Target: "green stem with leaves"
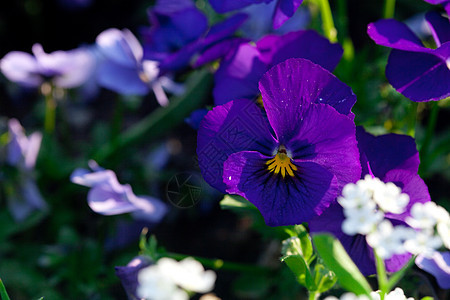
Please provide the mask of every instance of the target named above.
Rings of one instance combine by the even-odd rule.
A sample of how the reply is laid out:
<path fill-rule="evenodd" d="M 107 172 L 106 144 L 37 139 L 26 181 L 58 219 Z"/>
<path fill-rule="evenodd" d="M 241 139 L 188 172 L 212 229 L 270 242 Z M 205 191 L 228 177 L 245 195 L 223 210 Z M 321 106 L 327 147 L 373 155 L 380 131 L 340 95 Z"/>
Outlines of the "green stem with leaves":
<path fill-rule="evenodd" d="M 389 18 L 393 18 L 394 16 L 396 0 L 385 0 L 383 11 L 383 18 L 387 19 Z"/>
<path fill-rule="evenodd" d="M 9 296 L 8 295 L 5 287 L 1 279 L 0 280 L 0 294 L 1 300 L 10 300 Z"/>
<path fill-rule="evenodd" d="M 385 294 L 389 292 L 388 287 L 388 279 L 384 262 L 384 260 L 377 254 L 375 248 L 374 250 L 374 254 L 376 261 L 376 266 L 378 283 L 380 291 L 380 294 L 381 300 L 385 299 L 384 298 Z"/>
<path fill-rule="evenodd" d="M 329 42 L 336 43 L 337 41 L 337 31 L 335 27 L 332 14 L 330 5 L 328 1 L 329 0 L 317 0 L 318 2 L 323 24 L 324 35 L 331 41 Z"/>

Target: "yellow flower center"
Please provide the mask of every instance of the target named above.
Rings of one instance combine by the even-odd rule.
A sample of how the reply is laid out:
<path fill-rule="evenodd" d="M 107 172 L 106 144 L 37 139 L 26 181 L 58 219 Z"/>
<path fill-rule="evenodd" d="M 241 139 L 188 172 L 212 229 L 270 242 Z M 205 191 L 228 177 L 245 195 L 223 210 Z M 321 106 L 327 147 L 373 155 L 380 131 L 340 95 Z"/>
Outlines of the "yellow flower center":
<path fill-rule="evenodd" d="M 281 173 L 282 177 L 285 178 L 287 172 L 292 178 L 294 175 L 294 171 L 297 171 L 297 165 L 293 164 L 289 156 L 285 153 L 285 149 L 280 149 L 280 150 L 275 156 L 275 157 L 267 161 L 266 164 L 269 171 L 274 173 L 277 174 Z"/>

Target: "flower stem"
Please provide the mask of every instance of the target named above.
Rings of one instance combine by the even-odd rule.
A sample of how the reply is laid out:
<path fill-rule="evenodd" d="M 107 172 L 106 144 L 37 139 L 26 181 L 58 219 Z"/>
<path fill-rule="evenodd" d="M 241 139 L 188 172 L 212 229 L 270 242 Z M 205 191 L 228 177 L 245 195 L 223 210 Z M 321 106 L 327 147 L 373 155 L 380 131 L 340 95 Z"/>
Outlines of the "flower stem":
<path fill-rule="evenodd" d="M 394 16 L 396 0 L 385 0 L 383 14 L 383 18 L 387 19 L 389 18 L 393 18 Z"/>
<path fill-rule="evenodd" d="M 333 43 L 337 43 L 337 31 L 335 27 L 332 14 L 330 5 L 328 1 L 329 0 L 318 0 L 319 8 L 320 10 L 323 23 L 323 28 L 325 36 Z"/>
<path fill-rule="evenodd" d="M 224 261 L 221 259 L 212 259 L 176 253 L 165 253 L 164 256 L 172 258 L 177 260 L 181 260 L 188 257 L 192 257 L 206 267 L 216 270 L 226 270 L 242 272 L 259 273 L 266 273 L 270 271 L 268 268 L 263 267 L 254 265 L 246 264 L 231 262 Z"/>
<path fill-rule="evenodd" d="M 416 255 L 413 255 L 410 259 L 407 264 L 406 264 L 398 271 L 394 273 L 388 281 L 387 286 L 388 291 L 392 290 L 393 288 L 404 275 L 414 264 L 415 263 Z"/>
<path fill-rule="evenodd" d="M 378 283 L 380 291 L 381 300 L 385 299 L 384 298 L 384 295 L 388 293 L 389 292 L 388 288 L 388 280 L 385 267 L 384 260 L 377 254 L 375 248 L 374 250 L 374 254 L 376 261 L 376 266 Z"/>
<path fill-rule="evenodd" d="M 320 293 L 316 291 L 309 291 L 309 295 L 308 300 L 314 300 L 318 299 L 318 298 L 320 295 Z"/>
<path fill-rule="evenodd" d="M 1 279 L 0 280 L 0 296 L 2 300 L 10 300 L 9 296 L 8 295 L 5 287 Z"/>
<path fill-rule="evenodd" d="M 47 133 L 51 134 L 53 133 L 55 128 L 56 110 L 56 102 L 53 96 L 53 87 L 48 83 L 44 83 L 41 87 L 41 91 L 45 98 L 45 113 L 44 128 Z"/>
<path fill-rule="evenodd" d="M 418 103 L 416 102 L 412 102 L 411 100 L 410 106 L 411 104 L 411 109 L 410 113 L 408 117 L 408 130 L 407 134 L 413 137 L 414 139 L 415 135 L 415 130 L 417 117 L 417 113 Z"/>

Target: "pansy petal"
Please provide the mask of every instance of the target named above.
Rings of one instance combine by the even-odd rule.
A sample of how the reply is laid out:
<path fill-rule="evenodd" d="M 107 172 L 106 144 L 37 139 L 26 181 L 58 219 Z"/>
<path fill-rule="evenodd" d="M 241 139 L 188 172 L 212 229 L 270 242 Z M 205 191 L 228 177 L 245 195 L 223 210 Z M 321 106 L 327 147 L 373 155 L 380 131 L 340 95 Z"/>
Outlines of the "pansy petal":
<path fill-rule="evenodd" d="M 248 16 L 243 13 L 238 13 L 223 21 L 213 25 L 209 30 L 207 34 L 202 41 L 203 46 L 207 46 L 217 42 L 223 39 L 232 35 L 246 20 Z"/>
<path fill-rule="evenodd" d="M 242 0 L 238 1 L 232 0 L 209 0 L 210 4 L 217 13 L 224 13 L 242 8 L 253 4 L 265 2 L 269 2 L 268 1 L 262 0 Z"/>
<path fill-rule="evenodd" d="M 431 11 L 425 14 L 426 20 L 430 27 L 430 29 L 437 46 L 438 48 L 442 44 L 450 41 L 450 24 L 449 19 L 444 17 L 436 11 Z"/>
<path fill-rule="evenodd" d="M 225 185 L 222 180 L 223 170 L 223 164 L 230 154 L 245 150 L 255 150 L 271 156 L 277 145 L 270 131 L 270 127 L 260 108 L 250 100 L 235 100 L 216 107 L 203 118 L 198 131 L 197 148 L 197 153 L 199 161 L 199 165 L 204 179 L 212 186 L 225 193 Z"/>
<path fill-rule="evenodd" d="M 299 224 L 321 214 L 337 196 L 338 190 L 337 180 L 329 171 L 315 163 L 304 162 L 297 164 L 299 171 L 294 178 L 288 175 L 284 178 L 278 174 L 270 173 L 267 169 L 267 161 L 271 158 L 254 151 L 244 151 L 231 154 L 224 164 L 223 179 L 227 186 L 228 193 L 241 195 L 255 205 L 261 213 L 267 225 L 272 226 L 277 226 Z"/>
<path fill-rule="evenodd" d="M 383 179 L 382 178 L 383 182 L 393 182 L 397 186 L 402 189 L 402 193 L 409 195 L 410 200 L 406 207 L 404 213 L 398 214 L 386 213 L 386 217 L 393 219 L 399 220 L 404 222 L 407 216 L 411 216 L 410 211 L 412 206 L 416 203 L 425 203 L 431 201 L 431 198 L 427 186 L 417 173 L 409 171 L 397 169 L 394 169 L 388 172 L 387 172 Z"/>
<path fill-rule="evenodd" d="M 293 16 L 298 7 L 300 6 L 303 1 L 304 0 L 278 0 L 274 14 L 273 19 L 273 28 L 276 29 L 280 28 L 289 18 Z"/>
<path fill-rule="evenodd" d="M 109 188 L 109 186 L 103 185 L 95 185 L 88 193 L 88 205 L 94 212 L 105 215 L 115 215 L 120 214 L 127 213 L 139 210 L 140 209 L 130 202 L 126 200 L 123 193 L 119 193 Z"/>
<path fill-rule="evenodd" d="M 120 30 L 115 28 L 111 28 L 102 32 L 98 35 L 96 39 L 96 43 L 103 54 L 109 59 L 120 65 L 128 67 L 136 67 L 136 62 L 142 60 L 143 55 L 143 51 L 142 47 L 136 37 L 128 29 Z"/>
<path fill-rule="evenodd" d="M 105 61 L 98 67 L 97 79 L 98 83 L 103 87 L 124 95 L 144 95 L 148 93 L 149 89 L 148 85 L 143 82 L 139 76 L 137 69 L 129 68 L 113 63 L 109 61 Z"/>
<path fill-rule="evenodd" d="M 231 39 L 226 39 L 217 43 L 203 51 L 200 55 L 196 60 L 193 66 L 195 69 L 205 64 L 216 60 L 226 56 L 231 53 L 234 53 L 235 51 L 241 44 L 249 42 L 249 39 L 239 38 L 229 38 Z"/>
<path fill-rule="evenodd" d="M 275 66 L 264 74 L 259 83 L 259 87 L 268 118 L 280 142 L 284 143 L 296 134 L 300 125 L 299 118 L 310 105 L 312 103 L 321 103 L 328 104 L 334 107 L 339 113 L 352 116 L 351 109 L 356 100 L 356 96 L 352 92 L 351 88 L 340 81 L 332 74 L 318 65 L 306 59 L 293 58 L 285 61 Z"/>
<path fill-rule="evenodd" d="M 450 289 L 450 250 L 445 252 L 435 252 L 431 258 L 428 258 L 423 255 L 418 256 L 415 261 L 417 266 L 423 270 L 431 274 L 436 278 L 437 282 L 442 289 Z"/>
<path fill-rule="evenodd" d="M 138 274 L 141 269 L 147 267 L 153 263 L 148 256 L 139 256 L 134 258 L 125 266 L 115 266 L 115 272 L 116 276 L 120 279 L 121 283 L 127 294 L 130 299 L 139 299 L 136 293 L 137 288 L 139 284 L 138 281 Z"/>
<path fill-rule="evenodd" d="M 445 60 L 435 55 L 426 53 L 401 51 L 399 50 L 393 50 L 390 54 L 386 68 L 386 76 L 389 82 L 397 91 L 413 101 L 419 102 L 444 99 L 450 95 L 450 71 Z M 450 42 L 440 46 L 450 50 Z"/>
<path fill-rule="evenodd" d="M 311 104 L 309 109 L 303 114 L 297 134 L 285 145 L 287 150 L 292 152 L 292 157 L 295 163 L 306 161 L 317 163 L 332 173 L 336 178 L 341 188 L 346 184 L 350 182 L 355 182 L 360 178 L 361 170 L 357 145 L 355 134 L 355 126 L 352 120 L 338 112 L 328 105 L 322 104 Z"/>
<path fill-rule="evenodd" d="M 343 51 L 342 47 L 338 44 L 333 44 L 313 30 L 301 30 L 281 35 L 267 35 L 257 42 L 256 45 L 261 54 L 260 57 L 263 62 L 270 66 L 272 66 L 282 62 L 289 58 L 305 58 L 332 72 L 337 65 L 342 57 Z"/>
<path fill-rule="evenodd" d="M 371 39 L 375 41 L 379 45 L 401 50 L 412 51 L 426 51 L 426 49 L 416 35 L 403 23 L 399 21 L 392 19 L 385 19 L 369 24 L 368 27 L 367 32 Z"/>
<path fill-rule="evenodd" d="M 220 67 L 214 75 L 215 81 L 215 85 L 213 91 L 215 105 L 220 105 L 236 99 L 249 99 L 254 100 L 258 94 L 258 82 L 263 74 L 267 71 L 267 66 L 259 58 L 259 51 L 253 46 L 249 44 L 241 44 L 234 55 L 229 59 L 222 60 Z"/>
<path fill-rule="evenodd" d="M 367 133 L 362 126 L 358 126 L 356 130 L 356 134 L 360 156 L 362 171 L 362 178 L 367 174 L 369 174 L 369 165 L 373 175 L 379 178 L 384 178 L 388 171 L 396 169 L 406 170 L 412 172 L 417 173 L 420 161 L 415 141 L 412 137 L 406 135 L 392 134 L 388 134 L 377 136 Z"/>
<path fill-rule="evenodd" d="M 23 52 L 18 51 L 10 52 L 3 57 L 0 62 L 0 68 L 2 72 L 9 80 L 25 86 L 34 87 L 38 86 L 43 82 L 43 78 L 38 74 L 38 65 L 36 60 L 31 54 Z"/>

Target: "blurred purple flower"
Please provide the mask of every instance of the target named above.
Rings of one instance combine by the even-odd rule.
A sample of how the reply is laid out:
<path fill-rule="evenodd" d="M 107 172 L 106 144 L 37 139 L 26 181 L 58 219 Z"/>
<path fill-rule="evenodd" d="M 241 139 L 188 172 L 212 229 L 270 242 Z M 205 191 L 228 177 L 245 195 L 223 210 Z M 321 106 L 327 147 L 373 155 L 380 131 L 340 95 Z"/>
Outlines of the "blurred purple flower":
<path fill-rule="evenodd" d="M 166 213 L 168 208 L 161 200 L 147 196 L 136 196 L 133 192 L 130 185 L 123 185 L 118 182 L 116 175 L 113 171 L 104 169 L 98 166 L 93 160 L 89 164 L 92 171 L 85 169 L 76 169 L 71 175 L 71 181 L 77 184 L 86 186 L 91 188 L 88 194 L 88 204 L 92 210 L 99 214 L 108 215 L 114 215 L 128 213 L 133 213 L 134 218 L 141 220 L 145 220 L 156 223 L 162 220 Z"/>
<path fill-rule="evenodd" d="M 450 251 L 444 252 L 438 252 L 436 251 L 430 259 L 421 254 L 416 258 L 415 262 L 418 267 L 427 272 L 433 275 L 436 279 L 439 286 L 444 289 L 450 289 Z"/>
<path fill-rule="evenodd" d="M 6 147 L 6 164 L 15 168 L 15 176 L 6 179 L 4 184 L 13 187 L 7 191 L 8 206 L 12 215 L 16 221 L 22 221 L 30 215 L 35 210 L 45 211 L 48 207 L 41 195 L 33 177 L 33 173 L 38 153 L 40 148 L 42 137 L 41 133 L 36 132 L 27 137 L 24 132 L 23 128 L 17 119 L 10 119 L 8 123 L 9 133 L 9 141 Z"/>
<path fill-rule="evenodd" d="M 450 95 L 450 24 L 448 19 L 435 12 L 430 12 L 426 14 L 426 19 L 430 28 L 437 47 L 436 49 L 425 48 L 418 37 L 404 24 L 393 19 L 384 19 L 368 25 L 367 31 L 370 37 L 379 45 L 392 48 L 386 68 L 386 76 L 389 82 L 397 91 L 413 101 L 419 102 L 444 99 Z"/>
<path fill-rule="evenodd" d="M 271 18 L 276 8 L 276 1 L 271 1 L 273 2 L 256 4 L 246 7 L 241 11 L 248 15 L 248 19 L 244 23 L 241 28 L 242 36 L 255 41 L 263 37 L 264 35 L 272 33 L 280 35 L 285 34 L 289 32 L 301 30 L 306 28 L 310 21 L 311 17 L 308 9 L 298 9 L 290 19 L 285 22 L 282 26 L 277 29 L 273 29 L 272 23 L 266 21 Z"/>
<path fill-rule="evenodd" d="M 34 44 L 32 48 L 33 55 L 25 52 L 17 51 L 10 52 L 4 56 L 0 62 L 0 68 L 3 73 L 9 80 L 26 87 L 39 87 L 43 82 L 49 81 L 56 86 L 62 88 L 73 88 L 78 87 L 85 83 L 95 70 L 95 59 L 90 50 L 84 47 L 68 51 L 57 51 L 50 53 L 45 53 L 41 44 Z"/>
<path fill-rule="evenodd" d="M 301 4 L 304 0 L 239 0 L 241 1 L 233 0 L 210 0 L 210 3 L 214 10 L 219 13 L 224 13 L 232 11 L 246 7 L 250 5 L 263 3 L 267 4 L 272 2 L 276 2 L 276 7 L 272 14 L 273 28 L 277 29 L 283 25 L 290 17 L 292 17 L 297 9 Z"/>
<path fill-rule="evenodd" d="M 194 55 L 205 50 L 218 42 L 230 38 L 237 29 L 246 20 L 246 15 L 242 14 L 236 14 L 221 22 L 209 27 L 207 18 L 195 5 L 191 0 L 158 0 L 155 6 L 148 10 L 151 27 L 142 29 L 141 34 L 144 41 L 144 58 L 157 61 L 162 72 L 175 71 L 189 66 L 192 60 Z"/>
<path fill-rule="evenodd" d="M 163 106 L 168 106 L 168 100 L 163 88 L 175 93 L 180 92 L 176 87 L 177 85 L 167 77 L 160 77 L 159 62 L 152 60 L 147 60 L 143 58 L 143 49 L 140 43 L 133 33 L 127 29 L 120 30 L 115 28 L 111 28 L 104 31 L 97 36 L 96 43 L 100 53 L 105 57 L 101 62 L 98 69 L 97 78 L 100 85 L 121 94 L 128 95 L 145 95 L 152 89 L 159 103 Z"/>
<path fill-rule="evenodd" d="M 152 262 L 149 257 L 143 256 L 139 256 L 134 258 L 125 266 L 115 266 L 115 272 L 121 281 L 122 285 L 125 290 L 129 300 L 136 300 L 140 299 L 136 293 L 138 282 L 137 276 L 140 270 L 152 264 Z"/>
<path fill-rule="evenodd" d="M 419 202 L 423 203 L 431 200 L 427 186 L 417 173 L 419 165 L 419 157 L 414 139 L 408 136 L 393 134 L 382 135 L 376 137 L 368 133 L 361 127 L 357 127 L 356 133 L 362 169 L 361 179 L 367 174 L 371 174 L 379 178 L 384 182 L 392 182 L 403 190 L 402 192 L 408 194 L 410 199 L 405 212 L 401 214 L 386 213 L 385 218 L 389 219 L 394 226 L 400 225 L 407 226 L 405 220 L 410 214 L 410 210 L 413 204 Z M 345 218 L 342 207 L 335 201 L 323 214 L 311 221 L 309 225 L 311 232 L 329 232 L 339 239 L 350 256 L 364 275 L 376 274 L 375 261 L 372 248 L 367 244 L 365 236 L 358 234 L 354 236 L 350 236 L 343 233 L 341 224 Z M 385 261 L 387 271 L 392 272 L 398 271 L 410 258 L 411 254 L 396 255 Z"/>
<path fill-rule="evenodd" d="M 215 85 L 213 91 L 215 105 L 220 105 L 232 100 L 244 98 L 254 100 L 259 96 L 258 83 L 265 72 L 275 65 L 289 58 L 305 58 L 317 64 L 330 71 L 334 69 L 338 63 L 342 55 L 343 51 L 339 44 L 332 44 L 325 38 L 311 30 L 292 32 L 281 36 L 275 35 L 268 35 L 264 37 L 256 43 L 239 43 L 225 55 L 221 61 L 219 69 L 215 73 L 214 77 L 215 81 Z M 200 57 L 198 62 L 204 62 L 205 57 L 221 56 L 210 52 L 230 50 L 223 46 L 219 47 L 213 47 L 208 50 Z M 356 101 L 355 96 L 350 93 L 347 95 Z"/>
<path fill-rule="evenodd" d="M 344 184 L 359 179 L 361 170 L 355 135 L 355 126 L 352 120 L 351 109 L 356 100 L 350 88 L 341 82 L 325 69 L 305 59 L 289 59 L 275 66 L 263 75 L 259 83 L 265 112 L 252 101 L 245 99 L 230 101 L 209 111 L 201 123 L 199 128 L 197 153 L 202 174 L 206 181 L 221 192 L 241 195 L 254 204 L 260 211 L 269 226 L 299 224 L 321 214 L 337 196 Z"/>
<path fill-rule="evenodd" d="M 446 11 L 449 16 L 450 14 L 450 0 L 424 0 L 424 1 L 434 5 L 442 5 Z"/>

